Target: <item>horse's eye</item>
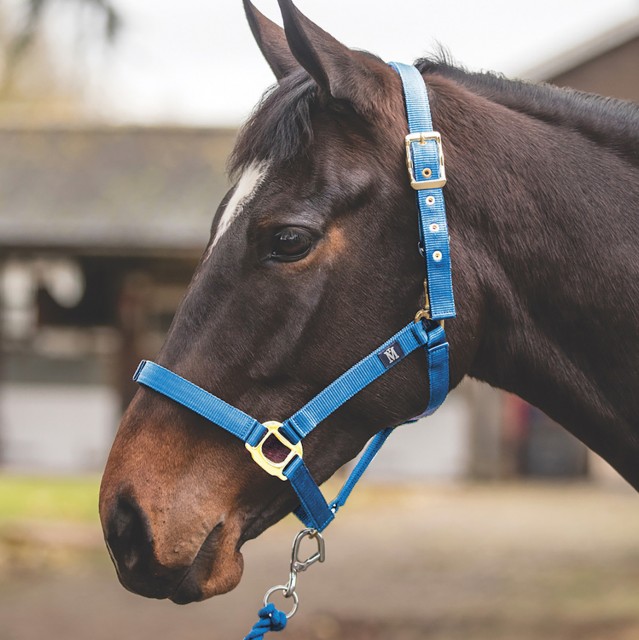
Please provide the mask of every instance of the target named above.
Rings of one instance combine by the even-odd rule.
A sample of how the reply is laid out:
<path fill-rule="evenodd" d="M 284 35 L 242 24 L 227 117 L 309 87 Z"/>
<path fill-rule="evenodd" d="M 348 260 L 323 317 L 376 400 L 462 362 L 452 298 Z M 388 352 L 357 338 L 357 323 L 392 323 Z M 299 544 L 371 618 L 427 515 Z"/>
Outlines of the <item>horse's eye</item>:
<path fill-rule="evenodd" d="M 270 256 L 274 259 L 282 261 L 293 261 L 301 259 L 307 255 L 311 248 L 313 240 L 311 233 L 304 229 L 292 227 L 288 227 L 277 232 L 273 237 L 272 250 Z"/>

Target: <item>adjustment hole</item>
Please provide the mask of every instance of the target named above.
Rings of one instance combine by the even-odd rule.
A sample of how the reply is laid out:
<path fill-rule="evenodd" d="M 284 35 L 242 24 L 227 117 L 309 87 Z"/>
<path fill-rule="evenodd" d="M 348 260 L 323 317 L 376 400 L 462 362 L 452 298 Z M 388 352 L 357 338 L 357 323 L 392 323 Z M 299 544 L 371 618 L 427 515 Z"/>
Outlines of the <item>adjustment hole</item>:
<path fill-rule="evenodd" d="M 431 169 L 427 167 L 422 170 L 422 173 L 423 177 L 427 179 L 431 177 L 432 175 L 432 171 Z"/>
<path fill-rule="evenodd" d="M 432 255 L 434 261 L 438 262 L 441 261 L 443 256 L 442 255 L 441 251 L 434 251 Z"/>
<path fill-rule="evenodd" d="M 435 198 L 432 196 L 428 196 L 426 199 L 426 204 L 430 206 L 434 205 L 435 201 Z"/>

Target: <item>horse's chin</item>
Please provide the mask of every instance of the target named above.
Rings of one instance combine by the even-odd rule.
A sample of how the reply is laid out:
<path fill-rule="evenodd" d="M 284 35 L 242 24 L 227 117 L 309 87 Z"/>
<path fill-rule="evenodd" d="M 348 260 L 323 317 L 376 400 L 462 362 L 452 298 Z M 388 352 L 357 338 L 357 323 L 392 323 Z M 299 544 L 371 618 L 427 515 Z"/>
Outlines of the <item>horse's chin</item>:
<path fill-rule="evenodd" d="M 243 572 L 243 557 L 239 550 L 239 527 L 235 526 L 230 521 L 225 524 L 220 524 L 212 530 L 204 541 L 188 569 L 169 598 L 173 602 L 177 604 L 186 604 L 207 599 L 227 592 L 237 587 Z"/>
<path fill-rule="evenodd" d="M 189 569 L 173 594 L 168 599 L 177 604 L 187 604 L 200 601 L 229 592 L 239 584 L 243 571 L 243 555 L 235 550 L 229 558 L 216 557 L 212 565 L 198 558 Z"/>
<path fill-rule="evenodd" d="M 186 604 L 206 599 L 229 592 L 239 584 L 244 568 L 243 555 L 239 550 L 245 542 L 258 536 L 290 512 L 292 507 L 290 496 L 283 496 L 257 515 L 245 522 L 246 528 L 242 531 L 227 524 L 212 531 L 202 545 L 194 560 L 176 589 L 169 599 L 177 604 Z"/>

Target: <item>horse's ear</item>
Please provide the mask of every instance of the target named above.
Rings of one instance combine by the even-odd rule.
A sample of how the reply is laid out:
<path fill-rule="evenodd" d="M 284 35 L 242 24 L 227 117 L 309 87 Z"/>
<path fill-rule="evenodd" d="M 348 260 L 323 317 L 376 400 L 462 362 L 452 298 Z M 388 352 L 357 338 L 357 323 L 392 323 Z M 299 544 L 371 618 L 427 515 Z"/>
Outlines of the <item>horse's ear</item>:
<path fill-rule="evenodd" d="M 388 77 L 389 69 L 382 61 L 369 54 L 349 49 L 301 13 L 290 0 L 278 0 L 283 18 L 285 32 L 291 52 L 326 94 L 334 98 L 350 101 L 354 107 L 366 111 L 375 104 L 378 98 L 376 89 L 381 90 L 384 84 L 384 77 Z"/>
<path fill-rule="evenodd" d="M 245 12 L 253 35 L 264 57 L 274 73 L 278 81 L 299 68 L 299 64 L 291 52 L 283 29 L 265 16 L 254 6 L 250 0 L 243 0 Z"/>

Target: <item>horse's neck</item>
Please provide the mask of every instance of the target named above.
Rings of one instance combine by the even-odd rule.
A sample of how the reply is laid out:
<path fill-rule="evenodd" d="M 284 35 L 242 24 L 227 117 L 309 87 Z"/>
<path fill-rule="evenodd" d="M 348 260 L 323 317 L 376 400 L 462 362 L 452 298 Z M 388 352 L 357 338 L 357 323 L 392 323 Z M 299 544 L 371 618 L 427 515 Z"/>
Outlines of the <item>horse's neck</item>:
<path fill-rule="evenodd" d="M 544 410 L 606 459 L 639 490 L 639 212 L 639 168 L 609 148 L 599 147 L 581 133 L 494 105 L 492 109 L 482 98 L 478 104 L 458 149 L 472 148 L 472 156 L 450 158 L 460 167 L 449 166 L 451 204 L 458 217 L 451 221 L 451 227 L 463 226 L 462 236 L 475 235 L 473 262 L 479 266 L 476 285 L 482 287 L 484 332 L 471 374 L 517 394 Z M 465 194 L 457 204 L 454 200 L 456 191 Z"/>

